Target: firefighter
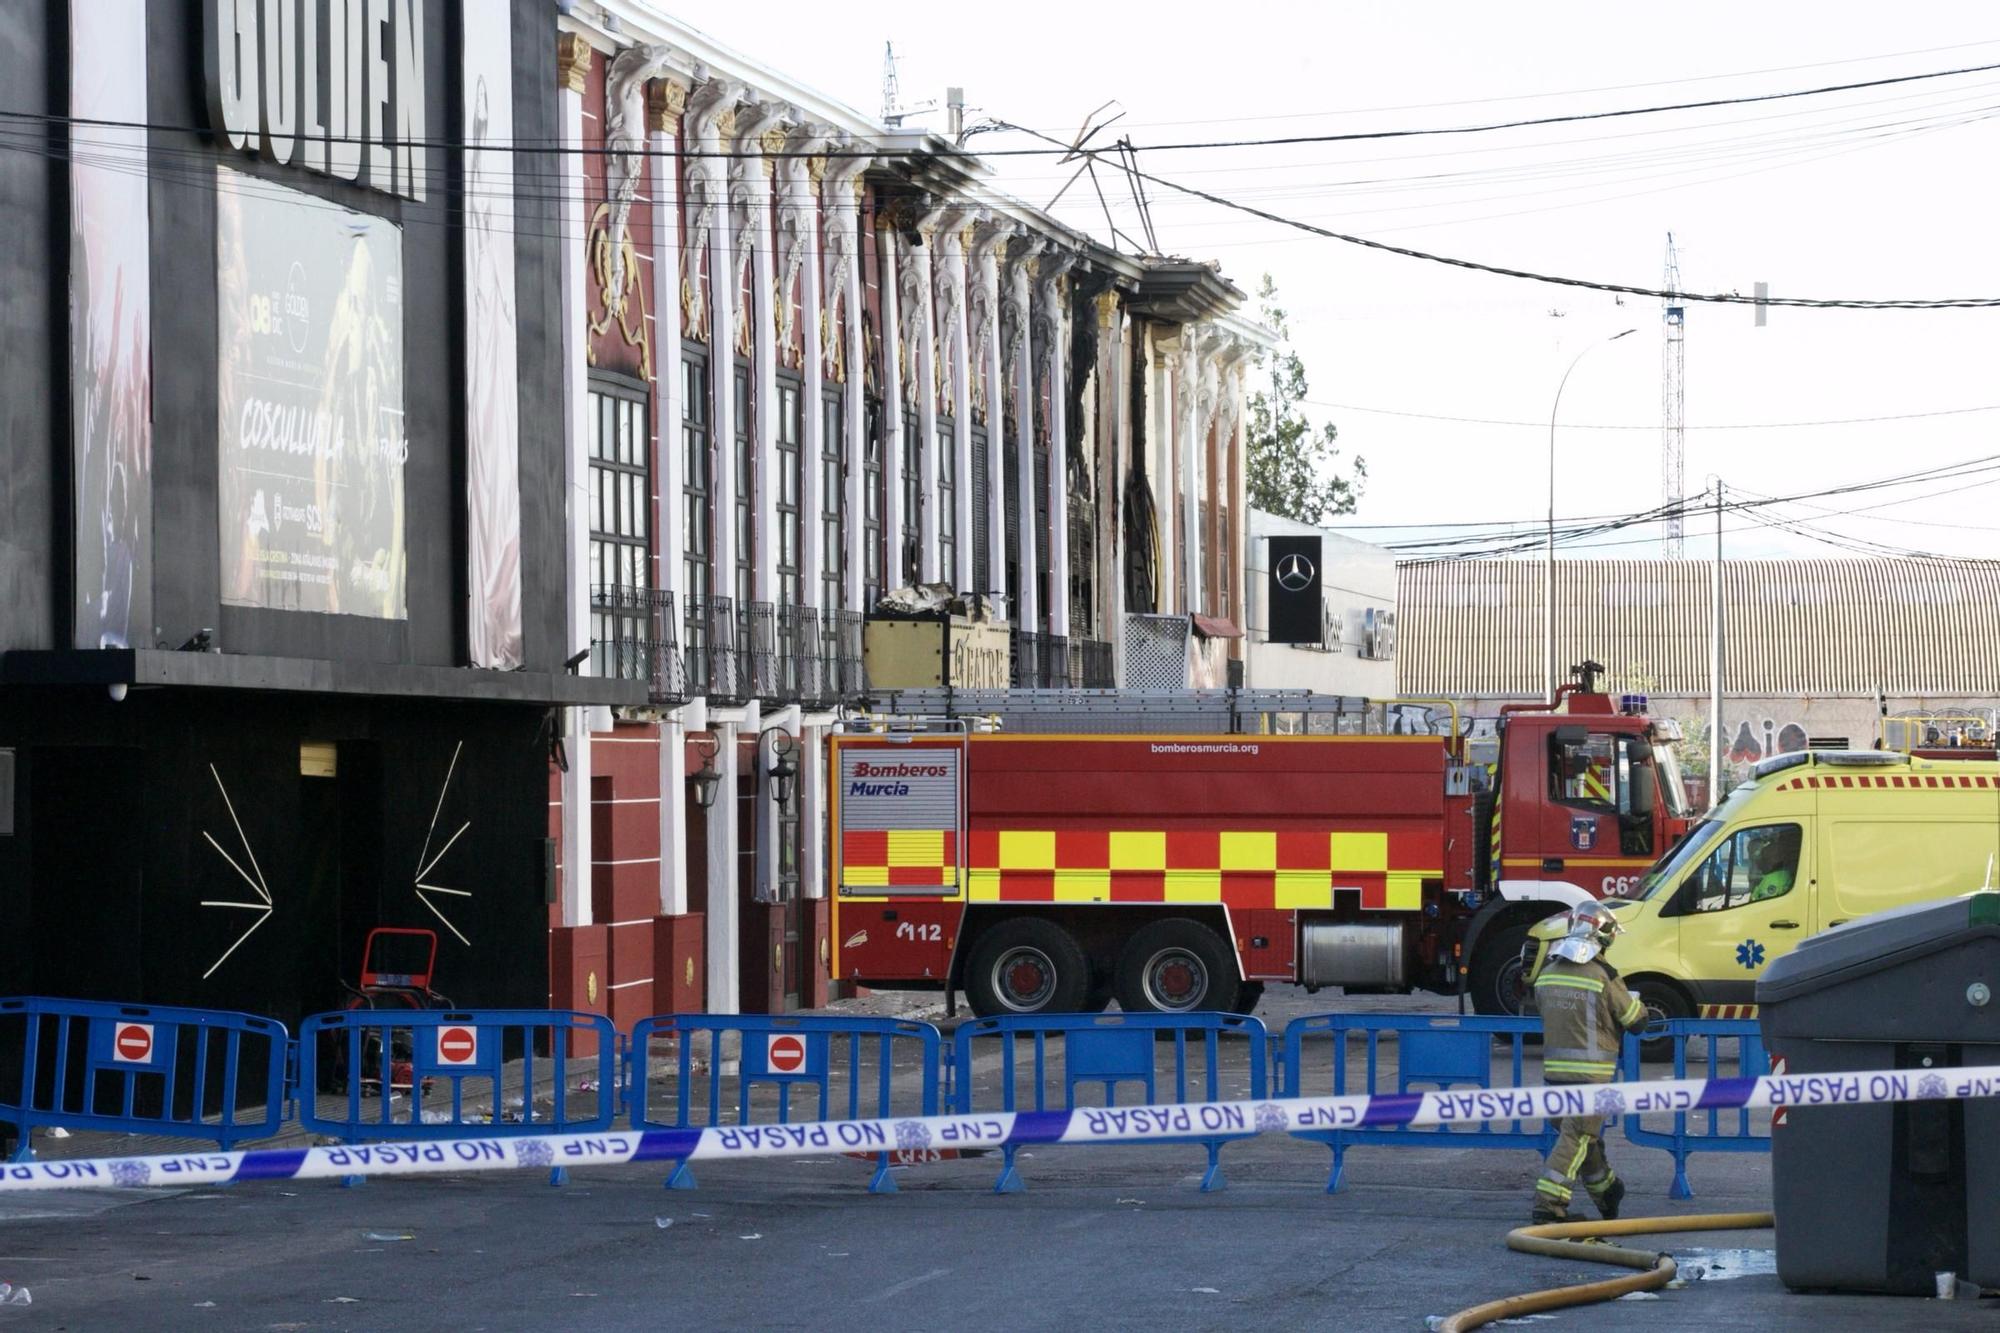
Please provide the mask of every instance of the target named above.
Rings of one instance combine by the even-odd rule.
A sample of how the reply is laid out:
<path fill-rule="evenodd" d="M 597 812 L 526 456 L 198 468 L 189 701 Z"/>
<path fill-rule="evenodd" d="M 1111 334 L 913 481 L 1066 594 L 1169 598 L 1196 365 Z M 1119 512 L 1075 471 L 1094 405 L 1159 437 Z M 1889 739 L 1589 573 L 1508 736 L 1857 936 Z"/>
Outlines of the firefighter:
<path fill-rule="evenodd" d="M 1608 908 L 1590 901 L 1544 923 L 1536 934 L 1558 933 L 1533 977 L 1533 991 L 1544 1029 L 1543 1066 L 1546 1084 L 1609 1083 L 1616 1076 L 1624 1032 L 1642 1026 L 1646 1014 L 1641 1000 L 1624 985 L 1604 954 L 1620 928 Z M 1626 1188 L 1609 1167 L 1604 1144 L 1605 1117 L 1592 1114 L 1559 1119 L 1560 1135 L 1536 1181 L 1532 1223 L 1569 1222 L 1568 1205 L 1580 1180 L 1604 1219 L 1616 1218 Z"/>

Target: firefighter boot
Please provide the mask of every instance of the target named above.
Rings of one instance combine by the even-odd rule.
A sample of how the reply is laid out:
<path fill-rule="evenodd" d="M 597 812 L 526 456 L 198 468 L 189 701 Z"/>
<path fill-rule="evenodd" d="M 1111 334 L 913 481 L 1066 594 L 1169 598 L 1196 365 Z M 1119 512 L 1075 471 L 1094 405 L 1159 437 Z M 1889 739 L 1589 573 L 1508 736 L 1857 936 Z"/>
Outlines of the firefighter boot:
<path fill-rule="evenodd" d="M 1607 1220 L 1617 1220 L 1626 1190 L 1625 1183 L 1614 1175 L 1602 1182 L 1585 1182 L 1602 1219 Z"/>
<path fill-rule="evenodd" d="M 1531 1212 L 1530 1225 L 1540 1225 L 1566 1223 L 1577 1220 L 1567 1212 L 1566 1206 L 1551 1199 L 1544 1197 L 1538 1198 Z"/>

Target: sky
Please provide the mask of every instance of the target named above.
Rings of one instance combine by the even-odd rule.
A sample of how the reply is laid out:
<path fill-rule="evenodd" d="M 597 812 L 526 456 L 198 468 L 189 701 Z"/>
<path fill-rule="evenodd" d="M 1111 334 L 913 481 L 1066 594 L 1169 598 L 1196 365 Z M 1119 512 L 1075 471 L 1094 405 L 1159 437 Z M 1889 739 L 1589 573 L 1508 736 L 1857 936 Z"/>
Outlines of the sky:
<path fill-rule="evenodd" d="M 881 111 L 884 42 L 894 42 L 904 103 L 942 102 L 947 84 L 965 87 L 969 125 L 997 119 L 1070 138 L 1091 110 L 1113 100 L 1125 114 L 1102 140 L 1130 135 L 1145 172 L 1350 234 L 1499 266 L 1658 288 L 1672 231 L 1685 290 L 1815 298 L 2000 298 L 2000 256 L 1994 245 L 2000 70 L 1781 101 L 1481 134 L 1207 150 L 1154 148 L 1171 143 L 1438 128 L 1772 93 L 2000 63 L 2000 11 L 1981 3 L 1559 3 L 1085 4 L 1015 0 L 998 13 L 941 7 L 844 8 L 770 0 L 675 14 L 745 55 L 872 115 Z M 1548 516 L 1551 409 L 1556 409 L 1556 523 L 1649 511 L 1662 504 L 1663 323 L 1661 302 L 1480 274 L 1326 240 L 1152 186 L 1152 220 L 1162 252 L 1215 260 L 1249 294 L 1271 273 L 1310 381 L 1311 415 L 1336 424 L 1344 454 L 1366 458 L 1369 478 L 1357 512 L 1333 525 L 1368 540 L 1412 542 L 1485 531 L 1413 525 L 1518 523 L 1530 541 Z M 2000 455 L 1999 311 L 1768 310 L 1685 303 L 1686 490 L 1720 476 L 1734 498 L 1792 496 Z M 1724 514 L 1729 556 L 1850 555 L 1855 544 L 1965 556 L 1999 555 L 2000 471 Z M 1073 171 L 1044 157 L 993 158 L 999 186 L 1041 207 Z M 1565 553 L 1654 558 L 1665 549 L 1656 524 L 1582 538 Z M 1064 222 L 1105 237 L 1106 215 L 1086 177 L 1054 209 Z M 1125 181 L 1099 168 L 1117 226 L 1142 234 Z M 1687 520 L 1689 556 L 1713 554 L 1716 520 L 1706 513 Z M 1754 515 L 1806 524 L 1842 538 L 1841 547 L 1757 523 Z M 1038 147 L 1027 135 L 991 131 L 970 140 L 974 150 Z M 1755 429 L 1729 427 L 1885 417 L 1899 420 Z M 912 115 L 905 124 L 943 129 L 940 110 Z"/>

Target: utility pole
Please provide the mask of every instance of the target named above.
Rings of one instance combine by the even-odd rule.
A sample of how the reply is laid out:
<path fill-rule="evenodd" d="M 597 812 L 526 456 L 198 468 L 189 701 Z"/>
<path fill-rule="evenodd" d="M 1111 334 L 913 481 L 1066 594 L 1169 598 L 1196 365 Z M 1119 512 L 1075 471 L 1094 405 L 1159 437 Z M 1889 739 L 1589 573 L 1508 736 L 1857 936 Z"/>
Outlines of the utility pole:
<path fill-rule="evenodd" d="M 1715 552 L 1712 575 L 1709 799 L 1711 810 L 1719 803 L 1723 755 L 1722 706 L 1724 569 L 1723 564 L 1723 485 L 1720 476 L 1714 478 L 1713 503 L 1715 522 Z"/>
<path fill-rule="evenodd" d="M 1668 233 L 1662 290 L 1668 294 L 1663 298 L 1662 441 L 1662 500 L 1668 511 L 1664 526 L 1664 556 L 1676 560 L 1684 555 L 1683 528 L 1680 503 L 1685 494 L 1684 350 L 1685 306 L 1679 294 L 1681 278 L 1673 234 Z"/>

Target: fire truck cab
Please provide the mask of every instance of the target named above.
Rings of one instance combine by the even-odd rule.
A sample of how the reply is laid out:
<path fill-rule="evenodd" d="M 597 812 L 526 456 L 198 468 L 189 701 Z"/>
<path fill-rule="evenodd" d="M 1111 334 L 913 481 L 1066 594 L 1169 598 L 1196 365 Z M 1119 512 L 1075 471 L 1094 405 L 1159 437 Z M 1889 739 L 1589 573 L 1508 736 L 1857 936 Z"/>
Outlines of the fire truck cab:
<path fill-rule="evenodd" d="M 1685 828 L 1677 769 L 1665 734 L 1631 701 L 1616 709 L 1586 670 L 1550 704 L 1513 710 L 1500 719 L 1498 760 L 1490 767 L 1468 763 L 1460 735 L 1401 735 L 1381 705 L 1294 692 L 1182 691 L 1151 698 L 1128 692 L 916 692 L 888 701 L 892 713 L 849 723 L 831 744 L 832 976 L 874 987 L 962 990 L 978 1013 L 1097 1011 L 1116 998 L 1127 1011 L 1248 1010 L 1270 980 L 1360 992 L 1467 990 L 1482 1011 L 1519 1006 L 1517 960 L 1530 923 L 1584 896 L 1624 893 Z"/>

